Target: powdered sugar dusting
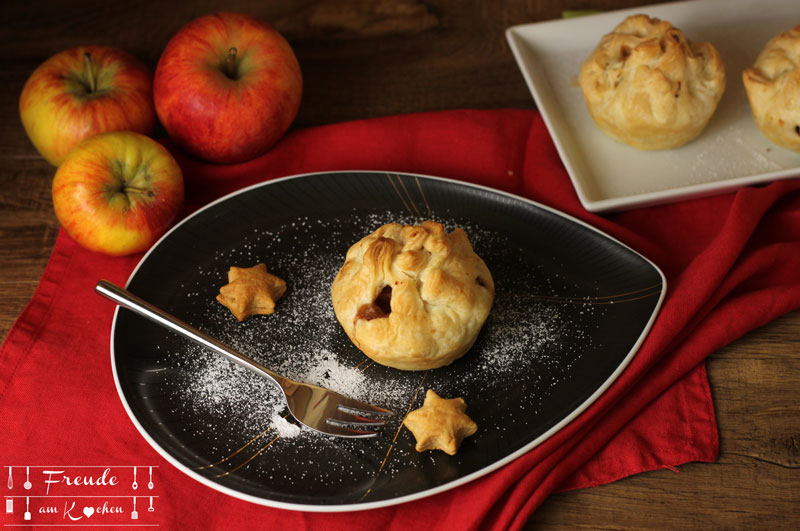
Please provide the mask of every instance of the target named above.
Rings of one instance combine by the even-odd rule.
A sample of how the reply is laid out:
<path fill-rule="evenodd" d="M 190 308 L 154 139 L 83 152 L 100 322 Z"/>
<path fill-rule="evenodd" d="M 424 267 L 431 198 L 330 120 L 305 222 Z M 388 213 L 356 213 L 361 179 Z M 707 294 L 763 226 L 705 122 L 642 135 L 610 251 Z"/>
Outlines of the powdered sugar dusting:
<path fill-rule="evenodd" d="M 364 394 L 364 389 L 368 384 L 367 379 L 362 371 L 355 367 L 346 366 L 330 351 L 322 350 L 316 363 L 312 364 L 307 373 L 300 378 L 303 382 L 324 386 L 334 391 L 348 396 L 368 399 Z"/>
<path fill-rule="evenodd" d="M 278 413 L 274 413 L 271 418 L 272 424 L 282 438 L 293 438 L 299 436 L 302 429 L 298 425 L 291 423 Z"/>
<path fill-rule="evenodd" d="M 330 297 L 330 286 L 350 244 L 387 222 L 418 223 L 422 220 L 392 213 L 353 213 L 349 216 L 324 219 L 301 217 L 272 230 L 257 230 L 188 273 L 181 291 L 186 294 L 192 314 L 183 318 L 277 372 L 295 380 L 318 385 L 398 412 L 385 430 L 386 437 L 400 436 L 383 470 L 389 474 L 399 473 L 406 467 L 431 466 L 432 453 L 418 454 L 413 450 L 413 437 L 399 426 L 408 407 L 418 407 L 428 387 L 445 397 L 463 396 L 468 406 L 467 412 L 480 426 L 470 445 L 489 435 L 503 439 L 507 430 L 538 421 L 539 408 L 550 392 L 569 378 L 569 369 L 593 340 L 584 314 L 600 314 L 605 310 L 593 304 L 568 304 L 536 295 L 586 292 L 586 288 L 573 286 L 558 276 L 562 264 L 552 262 L 550 256 L 529 256 L 508 236 L 460 219 L 437 219 L 449 229 L 464 227 L 477 253 L 485 260 L 496 282 L 496 299 L 492 312 L 473 349 L 450 366 L 427 372 L 400 371 L 375 364 L 352 346 L 335 318 Z M 181 384 L 171 387 L 172 414 L 189 419 L 183 425 L 187 434 L 220 441 L 214 455 L 201 456 L 210 461 L 222 458 L 267 430 L 272 453 L 325 455 L 325 462 L 344 451 L 348 458 L 308 475 L 308 465 L 299 460 L 291 473 L 272 458 L 254 460 L 243 468 L 273 481 L 286 480 L 286 489 L 295 488 L 301 478 L 307 484 L 326 485 L 373 476 L 386 448 L 379 443 L 333 439 L 300 426 L 288 413 L 280 390 L 266 379 L 198 346 L 187 345 L 168 354 L 167 361 Z M 240 323 L 214 297 L 225 282 L 228 266 L 249 267 L 261 262 L 287 282 L 287 290 L 272 315 L 254 316 Z M 515 393 L 533 397 L 527 403 L 502 402 Z"/>

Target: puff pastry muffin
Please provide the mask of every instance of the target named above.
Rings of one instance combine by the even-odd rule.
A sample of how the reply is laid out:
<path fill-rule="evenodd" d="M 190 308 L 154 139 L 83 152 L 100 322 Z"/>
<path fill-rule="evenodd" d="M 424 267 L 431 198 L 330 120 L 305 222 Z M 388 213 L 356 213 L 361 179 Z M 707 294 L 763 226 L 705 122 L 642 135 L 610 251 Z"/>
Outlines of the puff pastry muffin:
<path fill-rule="evenodd" d="M 711 43 L 693 43 L 687 40 L 683 33 L 668 22 L 643 15 L 634 15 L 627 18 L 610 33 L 603 37 L 594 51 L 581 67 L 579 81 L 589 112 L 599 128 L 616 140 L 642 150 L 657 150 L 674 148 L 690 142 L 702 132 L 713 114 L 725 89 L 725 69 L 718 52 Z"/>
<path fill-rule="evenodd" d="M 403 370 L 422 370 L 436 368 L 449 364 L 467 352 L 474 342 L 490 311 L 494 298 L 494 281 L 484 261 L 474 252 L 465 232 L 458 227 L 448 234 L 440 223 L 427 221 L 418 226 L 391 223 L 383 226 L 356 243 L 348 250 L 345 262 L 332 283 L 332 300 L 336 317 L 353 343 L 363 352 L 378 363 Z"/>
<path fill-rule="evenodd" d="M 743 81 L 750 104 L 752 114 L 758 127 L 771 142 L 789 149 L 800 151 L 800 24 L 792 29 L 777 35 L 769 41 L 758 57 L 753 67 L 743 71 Z"/>

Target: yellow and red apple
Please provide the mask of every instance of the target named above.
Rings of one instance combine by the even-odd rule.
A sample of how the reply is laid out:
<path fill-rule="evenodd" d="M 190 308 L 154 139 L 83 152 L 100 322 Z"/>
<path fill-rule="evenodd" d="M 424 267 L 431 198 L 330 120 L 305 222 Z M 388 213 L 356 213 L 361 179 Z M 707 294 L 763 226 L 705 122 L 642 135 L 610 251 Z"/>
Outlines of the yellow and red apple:
<path fill-rule="evenodd" d="M 247 15 L 223 12 L 198 18 L 185 26 L 169 41 L 158 62 L 154 77 L 154 98 L 157 115 L 172 140 L 197 157 L 217 163 L 230 163 L 246 161 L 264 153 L 287 131 L 298 111 L 302 93 L 302 77 L 299 65 L 291 47 L 284 37 L 267 23 Z"/>
<path fill-rule="evenodd" d="M 70 150 L 83 139 L 96 134 L 111 131 L 126 130 L 147 134 L 152 132 L 155 122 L 155 114 L 152 95 L 152 73 L 138 60 L 124 51 L 104 46 L 80 46 L 60 52 L 46 60 L 29 77 L 20 96 L 19 109 L 24 128 L 39 153 L 53 165 L 58 166 Z"/>
<path fill-rule="evenodd" d="M 131 132 L 111 132 L 93 136 L 79 143 L 67 156 L 56 172 L 52 187 L 53 204 L 57 218 L 68 234 L 82 246 L 109 255 L 125 255 L 145 251 L 167 230 L 176 218 L 183 203 L 184 193 L 182 172 L 172 155 L 160 144 L 146 136 Z"/>

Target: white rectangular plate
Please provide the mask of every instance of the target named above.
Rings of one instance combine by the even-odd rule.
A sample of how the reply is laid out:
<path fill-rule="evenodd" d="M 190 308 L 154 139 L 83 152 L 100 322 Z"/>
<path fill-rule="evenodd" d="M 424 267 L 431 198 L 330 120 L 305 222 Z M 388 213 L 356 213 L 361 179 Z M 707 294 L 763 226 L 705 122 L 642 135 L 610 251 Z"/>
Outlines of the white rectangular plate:
<path fill-rule="evenodd" d="M 648 6 L 583 17 L 514 26 L 505 32 L 508 42 L 569 174 L 581 202 L 586 209 L 596 212 L 618 210 L 731 191 L 740 186 L 800 176 L 800 154 L 777 146 L 766 139 L 754 123 L 741 79 L 741 72 L 750 66 L 771 37 L 800 23 L 800 2 L 796 0 L 700 0 Z M 713 43 L 720 53 L 726 68 L 726 90 L 712 119 L 697 139 L 677 149 L 658 151 L 642 151 L 614 141 L 596 127 L 587 110 L 577 80 L 581 65 L 600 40 L 628 15 L 642 13 L 669 21 L 692 41 Z"/>

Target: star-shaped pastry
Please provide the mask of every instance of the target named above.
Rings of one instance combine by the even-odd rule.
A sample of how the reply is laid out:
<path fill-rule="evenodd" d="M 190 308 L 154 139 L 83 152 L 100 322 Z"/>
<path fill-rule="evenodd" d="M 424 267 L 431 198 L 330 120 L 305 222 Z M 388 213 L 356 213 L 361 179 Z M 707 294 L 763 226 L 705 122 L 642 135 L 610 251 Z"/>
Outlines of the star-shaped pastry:
<path fill-rule="evenodd" d="M 413 433 L 417 442 L 415 449 L 419 452 L 435 449 L 439 449 L 450 455 L 454 455 L 463 439 L 477 432 L 477 424 L 465 414 L 466 404 L 462 398 L 446 399 L 441 398 L 432 390 L 428 390 L 422 407 L 409 413 L 402 423 Z"/>
<path fill-rule="evenodd" d="M 232 266 L 228 273 L 228 284 L 220 288 L 220 293 L 216 298 L 218 302 L 230 309 L 237 320 L 242 321 L 251 315 L 258 314 L 270 314 L 274 312 L 275 303 L 284 293 L 286 289 L 285 281 L 267 272 L 266 265 L 262 263 L 250 268 L 243 268 Z"/>

